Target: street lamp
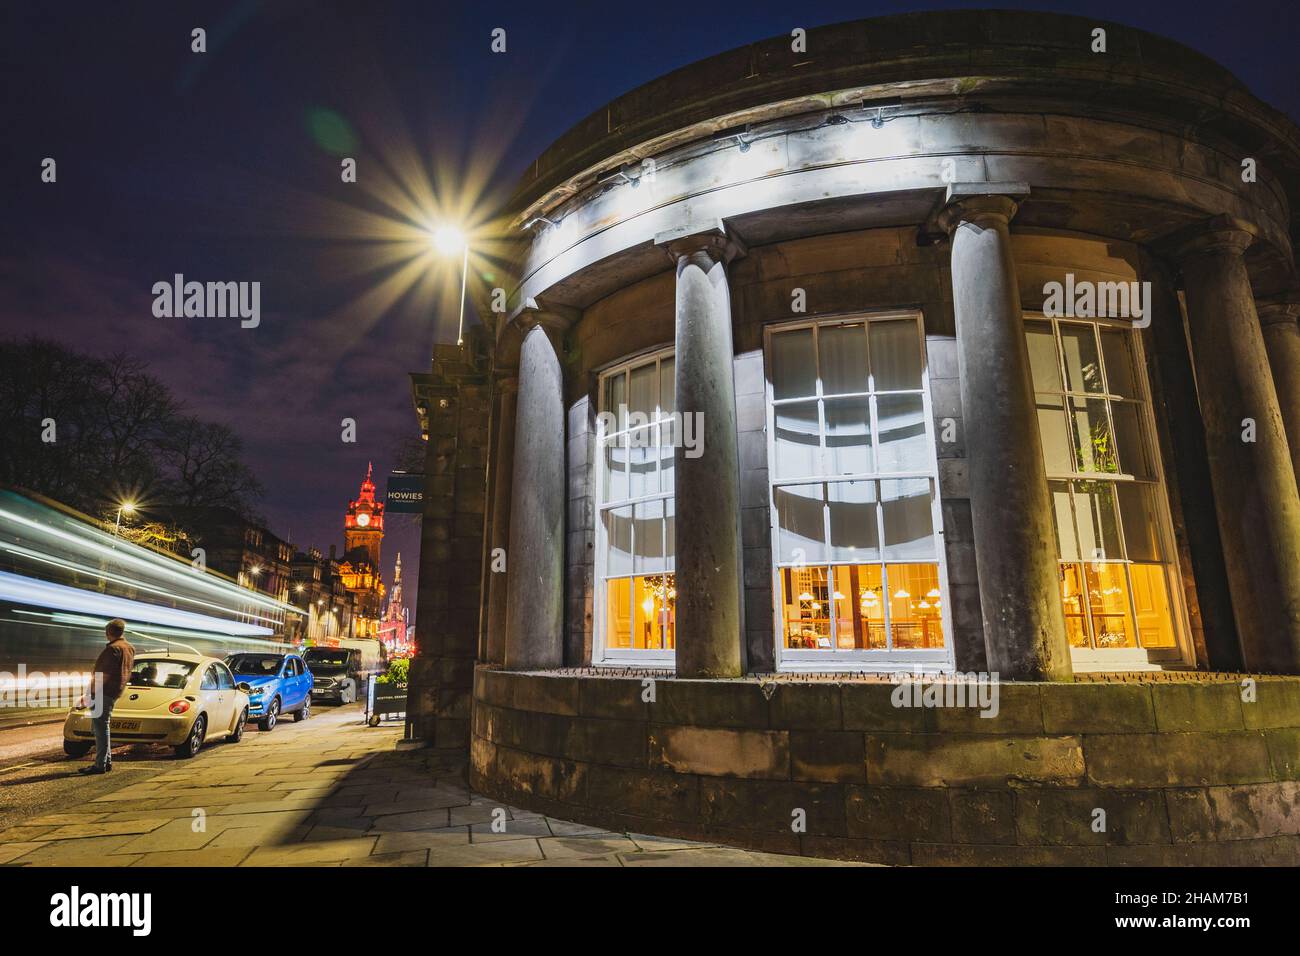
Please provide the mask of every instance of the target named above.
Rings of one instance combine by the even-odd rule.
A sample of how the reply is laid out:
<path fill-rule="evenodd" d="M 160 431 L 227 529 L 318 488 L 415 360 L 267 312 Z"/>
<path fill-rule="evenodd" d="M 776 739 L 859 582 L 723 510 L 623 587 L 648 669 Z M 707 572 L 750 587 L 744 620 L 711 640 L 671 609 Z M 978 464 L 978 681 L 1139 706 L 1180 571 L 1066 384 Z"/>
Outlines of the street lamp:
<path fill-rule="evenodd" d="M 448 257 L 459 251 L 462 256 L 462 269 L 457 346 L 463 345 L 463 329 L 469 245 L 464 233 L 453 225 L 442 225 L 430 234 L 430 244 L 438 254 Z"/>
<path fill-rule="evenodd" d="M 120 536 L 120 527 L 122 514 L 125 512 L 129 515 L 135 512 L 135 502 L 121 502 L 117 511 L 115 526 L 115 536 Z"/>

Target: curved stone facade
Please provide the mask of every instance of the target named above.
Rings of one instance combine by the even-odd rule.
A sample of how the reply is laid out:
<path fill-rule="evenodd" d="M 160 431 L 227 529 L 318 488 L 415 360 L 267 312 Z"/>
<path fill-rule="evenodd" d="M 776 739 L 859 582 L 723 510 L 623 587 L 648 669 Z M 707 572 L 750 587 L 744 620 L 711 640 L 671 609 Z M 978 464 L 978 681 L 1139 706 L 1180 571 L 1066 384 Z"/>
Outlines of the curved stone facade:
<path fill-rule="evenodd" d="M 904 865 L 1297 865 L 1300 861 L 1300 679 L 1258 678 L 1254 702 L 1244 702 L 1240 680 L 1220 676 L 1192 681 L 1003 684 L 996 717 L 984 718 L 974 709 L 895 707 L 890 683 L 811 681 L 654 681 L 654 703 L 646 702 L 646 678 L 548 673 L 513 673 L 479 667 L 476 674 L 471 783 L 477 789 L 514 805 L 606 828 L 723 842 L 769 851 Z M 795 833 L 800 810 L 807 830 Z"/>
<path fill-rule="evenodd" d="M 814 29 L 802 54 L 783 36 L 695 63 L 612 101 L 538 157 L 498 224 L 509 254 L 479 293 L 484 337 L 432 378 L 431 448 L 425 542 L 464 557 L 423 582 L 415 726 L 440 746 L 471 746 L 474 786 L 512 802 L 601 825 L 717 839 L 786 852 L 908 863 L 1296 862 L 1300 695 L 1294 678 L 1261 678 L 1258 703 L 1242 701 L 1234 672 L 1300 675 L 1299 333 L 1300 129 L 1198 53 L 1122 25 L 1048 14 L 961 11 L 886 18 Z M 1000 715 L 984 720 L 961 708 L 891 708 L 889 674 L 972 674 L 1000 692 Z M 454 606 L 451 580 L 481 581 L 476 607 Z M 642 702 L 642 678 L 612 674 L 653 674 L 658 701 Z"/>

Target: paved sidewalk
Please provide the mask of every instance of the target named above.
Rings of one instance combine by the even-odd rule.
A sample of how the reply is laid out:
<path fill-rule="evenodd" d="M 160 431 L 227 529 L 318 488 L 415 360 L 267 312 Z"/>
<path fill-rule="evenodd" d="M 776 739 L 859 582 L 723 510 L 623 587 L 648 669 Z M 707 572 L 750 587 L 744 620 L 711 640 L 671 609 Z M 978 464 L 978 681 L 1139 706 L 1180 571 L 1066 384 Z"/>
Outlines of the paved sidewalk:
<path fill-rule="evenodd" d="M 359 706 L 320 711 L 306 723 L 284 722 L 269 734 L 250 727 L 241 744 L 211 743 L 193 761 L 177 761 L 161 749 L 127 750 L 103 783 L 123 782 L 79 804 L 48 806 L 0 831 L 0 865 L 107 866 L 356 866 L 563 865 L 602 866 L 819 865 L 832 863 L 663 838 L 605 831 L 503 806 L 466 788 L 460 766 L 441 765 L 431 751 L 395 752 L 401 726 L 363 727 Z M 29 781 L 21 774 L 0 775 L 0 793 L 63 772 L 73 775 L 86 760 L 46 762 Z M 505 832 L 493 832 L 493 819 L 505 820 Z"/>

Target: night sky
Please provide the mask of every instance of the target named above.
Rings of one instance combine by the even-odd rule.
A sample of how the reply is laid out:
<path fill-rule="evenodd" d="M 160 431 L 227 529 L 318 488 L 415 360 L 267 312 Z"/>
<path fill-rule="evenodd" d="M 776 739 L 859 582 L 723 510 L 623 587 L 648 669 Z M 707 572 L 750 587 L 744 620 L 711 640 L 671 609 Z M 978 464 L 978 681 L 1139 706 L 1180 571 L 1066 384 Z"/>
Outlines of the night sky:
<path fill-rule="evenodd" d="M 248 461 L 267 488 L 259 507 L 274 531 L 300 547 L 342 544 L 342 513 L 372 459 L 381 485 L 402 439 L 417 434 L 407 372 L 425 369 L 434 342 L 455 342 L 459 263 L 439 262 L 411 281 L 382 223 L 418 220 L 427 205 L 485 218 L 529 161 L 563 131 L 608 100 L 685 63 L 793 29 L 898 12 L 990 6 L 1070 12 L 1133 25 L 1182 42 L 1221 61 L 1267 103 L 1300 117 L 1296 0 L 1205 4 L 1182 2 L 1011 3 L 838 2 L 644 3 L 237 2 L 6 3 L 1 16 L 4 205 L 0 206 L 0 311 L 5 335 L 41 334 L 96 353 L 139 354 L 195 414 L 231 425 L 245 441 Z M 263 318 L 258 329 L 240 329 L 238 319 L 154 318 L 151 287 L 179 273 L 198 281 L 261 281 Z M 383 550 L 386 580 L 397 549 L 412 570 L 419 550 L 416 518 L 392 519 Z M 358 158 L 358 184 L 339 181 L 342 155 Z M 190 31 L 200 25 L 208 32 L 208 53 L 191 53 Z M 490 31 L 506 28 L 508 53 L 490 53 Z M 57 159 L 57 184 L 39 181 L 44 157 Z M 344 416 L 357 419 L 357 443 L 339 440 Z"/>

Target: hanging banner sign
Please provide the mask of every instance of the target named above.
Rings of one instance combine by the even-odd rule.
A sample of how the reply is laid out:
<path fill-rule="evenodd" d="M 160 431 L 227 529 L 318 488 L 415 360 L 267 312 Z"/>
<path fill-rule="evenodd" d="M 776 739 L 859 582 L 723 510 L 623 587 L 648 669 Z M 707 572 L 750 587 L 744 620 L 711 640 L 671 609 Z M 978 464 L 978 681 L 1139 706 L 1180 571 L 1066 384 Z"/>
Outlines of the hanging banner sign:
<path fill-rule="evenodd" d="M 391 473 L 388 478 L 386 492 L 386 514 L 400 513 L 422 514 L 424 498 L 424 476 L 406 473 Z"/>

